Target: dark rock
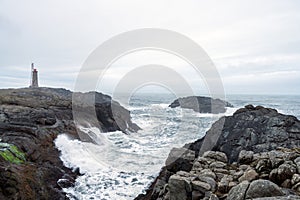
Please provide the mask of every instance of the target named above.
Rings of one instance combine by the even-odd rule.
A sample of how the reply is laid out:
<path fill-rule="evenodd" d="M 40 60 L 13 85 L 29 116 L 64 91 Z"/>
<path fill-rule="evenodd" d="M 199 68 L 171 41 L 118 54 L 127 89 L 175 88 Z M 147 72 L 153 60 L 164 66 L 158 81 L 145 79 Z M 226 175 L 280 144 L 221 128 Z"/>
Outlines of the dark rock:
<path fill-rule="evenodd" d="M 203 195 L 204 197 L 203 193 L 202 193 L 198 191 L 193 191 L 192 194 L 192 200 L 199 200 L 203 199 Z"/>
<path fill-rule="evenodd" d="M 171 200 L 186 200 L 191 199 L 192 193 L 192 187 L 190 181 L 187 180 L 186 177 L 183 177 L 179 175 L 175 174 L 176 175 L 171 176 L 168 182 L 169 190 L 169 196 Z"/>
<path fill-rule="evenodd" d="M 256 198 L 252 200 L 299 200 L 300 198 L 299 196 L 290 195 L 288 196 L 284 196 L 268 197 Z"/>
<path fill-rule="evenodd" d="M 193 96 L 188 96 L 190 97 L 185 97 L 177 99 L 169 105 L 169 107 L 174 108 L 179 107 L 183 108 L 190 109 L 194 110 L 195 112 L 206 113 L 223 113 L 226 111 L 226 107 L 233 107 L 231 104 L 225 101 L 218 99 L 214 99 L 209 97 Z"/>
<path fill-rule="evenodd" d="M 246 181 L 252 181 L 258 178 L 259 174 L 253 169 L 249 169 L 251 170 L 247 170 L 239 179 L 238 178 L 239 182 Z"/>
<path fill-rule="evenodd" d="M 204 153 L 203 156 L 205 158 L 209 158 L 213 160 L 219 161 L 225 163 L 229 162 L 228 161 L 226 154 L 221 152 L 212 151 L 208 151 Z"/>
<path fill-rule="evenodd" d="M 272 182 L 267 180 L 254 180 L 250 185 L 246 193 L 246 198 L 250 198 L 250 199 L 262 197 L 266 197 L 283 196 L 284 194 L 282 190 L 281 190 L 279 186 Z"/>
<path fill-rule="evenodd" d="M 195 160 L 195 152 L 191 150 L 183 148 L 173 148 L 169 154 L 169 155 L 166 161 L 166 167 L 170 172 L 174 172 L 175 173 L 180 170 L 183 171 L 189 171 L 192 169 L 194 158 Z"/>
<path fill-rule="evenodd" d="M 294 185 L 300 182 L 300 175 L 298 174 L 294 174 L 291 180 L 291 184 Z"/>
<path fill-rule="evenodd" d="M 294 167 L 292 163 L 284 163 L 277 168 L 272 170 L 270 174 L 270 180 L 278 184 L 282 184 L 286 179 L 290 179 L 292 178 L 295 173 L 296 175 L 297 170 L 295 166 Z"/>
<path fill-rule="evenodd" d="M 210 185 L 210 191 L 214 192 L 216 189 L 216 182 L 212 177 L 208 176 L 207 177 L 204 173 L 203 175 L 199 175 L 198 179 L 201 181 L 206 183 Z"/>
<path fill-rule="evenodd" d="M 245 198 L 245 196 L 250 184 L 248 181 L 244 181 L 242 182 L 236 186 L 235 186 L 229 191 L 228 195 L 227 200 L 244 200 Z"/>
<path fill-rule="evenodd" d="M 230 175 L 224 175 L 222 179 L 221 179 L 219 183 L 218 181 L 218 192 L 223 194 L 228 193 L 230 189 L 229 187 L 229 183 L 234 180 L 233 179 Z"/>
<path fill-rule="evenodd" d="M 64 89 L 42 88 L 26 88 L 22 89 L 10 89 L 0 90 L 0 138 L 1 142 L 7 143 L 15 146 L 24 153 L 27 162 L 21 163 L 11 163 L 4 159 L 0 155 L 0 199 L 65 199 L 66 195 L 61 188 L 73 186 L 75 178 L 79 173 L 65 167 L 59 157 L 60 153 L 56 148 L 54 142 L 58 134 L 64 133 L 78 139 L 83 139 L 77 129 L 73 120 L 72 105 L 72 92 Z M 140 128 L 130 121 L 130 112 L 122 107 L 116 102 L 111 100 L 109 96 L 98 93 L 80 93 L 79 95 L 83 100 L 82 105 L 76 105 L 81 109 L 84 116 L 88 117 L 90 115 L 83 112 L 89 109 L 85 107 L 84 100 L 94 97 L 96 99 L 94 109 L 96 110 L 97 120 L 91 121 L 90 126 L 99 127 L 103 132 L 118 130 L 125 132 L 132 131 L 136 131 Z M 112 114 L 112 105 L 114 105 L 117 115 Z M 87 140 L 94 142 L 92 138 L 85 137 Z M 121 123 L 117 123 L 115 115 Z M 127 126 L 120 126 L 125 123 Z"/>
<path fill-rule="evenodd" d="M 205 192 L 211 190 L 211 188 L 210 184 L 206 183 L 207 182 L 197 181 L 193 181 L 191 182 L 193 190 L 199 191 L 200 192 L 204 194 Z"/>
<path fill-rule="evenodd" d="M 206 133 L 205 137 L 191 144 L 190 145 L 189 149 L 193 150 L 201 155 L 208 150 L 219 151 L 224 152 L 227 156 L 229 161 L 232 162 L 237 161 L 239 155 L 242 150 L 251 151 L 255 153 L 267 151 L 276 150 L 278 147 L 291 148 L 300 146 L 300 132 L 295 131 L 291 132 L 290 129 L 297 130 L 300 126 L 300 122 L 296 117 L 287 115 L 280 114 L 276 110 L 262 107 L 246 106 L 246 107 L 238 110 L 231 116 L 223 117 L 213 124 L 210 130 Z"/>
<path fill-rule="evenodd" d="M 240 152 L 238 158 L 239 163 L 244 164 L 249 164 L 251 161 L 252 163 L 253 157 L 254 152 L 252 151 L 247 151 L 243 150 L 241 151 Z"/>

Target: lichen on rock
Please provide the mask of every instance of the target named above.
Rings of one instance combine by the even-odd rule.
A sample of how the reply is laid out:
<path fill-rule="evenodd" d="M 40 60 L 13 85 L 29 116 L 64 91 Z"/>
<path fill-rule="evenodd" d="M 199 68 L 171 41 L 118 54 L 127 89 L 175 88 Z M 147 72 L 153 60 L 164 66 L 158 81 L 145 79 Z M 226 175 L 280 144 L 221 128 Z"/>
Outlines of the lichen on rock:
<path fill-rule="evenodd" d="M 18 164 L 24 164 L 22 163 L 26 162 L 25 154 L 21 151 L 14 145 L 6 143 L 4 143 L 0 142 L 0 156 L 5 160 L 11 163 Z"/>

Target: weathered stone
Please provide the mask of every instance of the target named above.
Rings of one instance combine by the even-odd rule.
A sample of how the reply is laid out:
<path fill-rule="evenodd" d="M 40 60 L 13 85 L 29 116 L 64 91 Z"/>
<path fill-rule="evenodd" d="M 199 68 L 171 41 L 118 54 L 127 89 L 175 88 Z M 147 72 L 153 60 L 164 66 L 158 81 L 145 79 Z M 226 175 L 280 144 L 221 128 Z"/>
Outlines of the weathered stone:
<path fill-rule="evenodd" d="M 247 165 L 243 164 L 239 166 L 239 170 L 246 171 L 249 167 L 249 165 Z"/>
<path fill-rule="evenodd" d="M 300 183 L 298 183 L 291 188 L 298 193 L 300 193 Z"/>
<path fill-rule="evenodd" d="M 291 179 L 293 175 L 297 172 L 296 167 L 285 162 L 286 163 L 281 164 L 278 168 L 271 171 L 270 176 L 270 180 L 276 183 L 280 184 L 287 179 Z"/>
<path fill-rule="evenodd" d="M 290 179 L 286 179 L 285 182 L 284 180 L 280 186 L 284 188 L 291 188 L 292 184 L 291 185 L 291 180 Z"/>
<path fill-rule="evenodd" d="M 249 151 L 244 150 L 240 151 L 238 159 L 239 163 L 244 164 L 248 164 L 252 162 L 254 153 L 253 151 Z"/>
<path fill-rule="evenodd" d="M 199 200 L 203 199 L 204 194 L 201 192 L 197 191 L 193 191 L 192 194 L 192 200 Z"/>
<path fill-rule="evenodd" d="M 227 163 L 228 161 L 226 154 L 222 152 L 210 151 L 208 151 L 204 153 L 203 156 L 205 158 L 209 158 L 214 160 L 224 162 L 222 163 Z"/>
<path fill-rule="evenodd" d="M 213 193 L 216 189 L 216 181 L 212 178 L 208 176 L 200 175 L 198 178 L 199 180 L 206 183 L 210 185 L 211 189 L 210 189 Z"/>
<path fill-rule="evenodd" d="M 244 200 L 246 195 L 246 192 L 250 184 L 248 181 L 244 181 L 242 182 L 236 186 L 235 186 L 229 191 L 228 195 L 227 200 Z"/>
<path fill-rule="evenodd" d="M 235 186 L 239 184 L 236 182 L 231 181 L 230 183 L 229 181 L 229 189 L 230 189 Z"/>
<path fill-rule="evenodd" d="M 226 193 L 229 191 L 229 182 L 233 181 L 233 178 L 229 175 L 225 175 L 220 181 L 219 183 L 218 181 L 218 192 L 225 194 Z"/>
<path fill-rule="evenodd" d="M 192 170 L 197 171 L 199 171 L 203 169 L 203 166 L 200 162 L 196 161 L 195 161 L 193 165 Z"/>
<path fill-rule="evenodd" d="M 212 194 L 211 194 L 209 198 L 209 200 L 218 200 L 220 199 L 216 196 L 218 195 Z"/>
<path fill-rule="evenodd" d="M 200 172 L 200 176 L 204 176 L 214 178 L 212 179 L 216 180 L 216 174 L 214 172 L 213 173 L 211 169 L 205 169 Z"/>
<path fill-rule="evenodd" d="M 190 181 L 185 177 L 180 176 L 176 174 L 174 175 L 172 175 L 169 179 L 168 185 L 169 187 L 169 194 L 170 200 L 188 200 L 188 197 L 191 196 L 192 190 L 190 183 Z"/>
<path fill-rule="evenodd" d="M 209 166 L 209 163 L 210 165 L 213 161 L 214 160 L 203 157 L 199 157 L 195 160 L 199 163 L 205 168 L 208 166 Z"/>
<path fill-rule="evenodd" d="M 257 179 L 259 175 L 258 174 L 254 169 L 249 169 L 251 170 L 248 170 L 238 179 L 240 183 L 241 182 L 246 180 L 250 182 L 253 180 Z"/>
<path fill-rule="evenodd" d="M 236 172 L 232 175 L 234 180 L 238 180 L 244 173 L 244 171 L 240 170 L 242 171 L 238 171 Z"/>
<path fill-rule="evenodd" d="M 271 182 L 272 181 L 258 179 L 260 180 L 256 180 L 251 183 L 246 193 L 246 198 L 250 198 L 266 197 L 283 196 L 284 194 L 282 190 L 276 184 Z"/>
<path fill-rule="evenodd" d="M 195 158 L 195 152 L 184 148 L 173 148 L 169 154 L 165 164 L 166 164 L 167 169 L 172 172 L 176 172 L 180 170 L 186 171 L 190 171 L 191 170 L 193 166 L 193 162 Z"/>
<path fill-rule="evenodd" d="M 218 182 L 227 174 L 221 173 L 215 173 L 216 175 L 216 179 Z"/>
<path fill-rule="evenodd" d="M 269 159 L 271 163 L 271 167 L 274 168 L 278 167 L 278 166 L 284 162 L 283 153 L 283 152 L 276 151 L 273 151 L 269 152 Z"/>
<path fill-rule="evenodd" d="M 300 175 L 300 157 L 296 157 L 298 158 L 294 159 L 294 164 L 295 162 L 297 169 L 297 171 Z"/>
<path fill-rule="evenodd" d="M 299 163 L 300 165 L 300 156 L 294 159 L 294 163 L 297 164 Z"/>
<path fill-rule="evenodd" d="M 206 183 L 207 182 L 197 181 L 192 181 L 192 186 L 193 190 L 195 190 L 200 192 L 204 194 L 205 192 L 211 190 L 211 188 L 210 184 Z"/>
<path fill-rule="evenodd" d="M 300 182 L 300 175 L 299 174 L 295 174 L 292 176 L 291 183 L 293 185 L 294 185 Z"/>
<path fill-rule="evenodd" d="M 208 166 L 211 168 L 224 168 L 228 165 L 224 163 L 219 161 L 215 161 L 217 162 L 213 162 Z"/>
<path fill-rule="evenodd" d="M 257 172 L 261 172 L 270 171 L 270 169 L 272 169 L 270 160 L 266 159 L 261 159 L 263 160 L 259 160 L 255 168 Z"/>
<path fill-rule="evenodd" d="M 178 171 L 176 174 L 183 177 L 191 177 L 191 174 L 189 172 L 183 171 Z"/>

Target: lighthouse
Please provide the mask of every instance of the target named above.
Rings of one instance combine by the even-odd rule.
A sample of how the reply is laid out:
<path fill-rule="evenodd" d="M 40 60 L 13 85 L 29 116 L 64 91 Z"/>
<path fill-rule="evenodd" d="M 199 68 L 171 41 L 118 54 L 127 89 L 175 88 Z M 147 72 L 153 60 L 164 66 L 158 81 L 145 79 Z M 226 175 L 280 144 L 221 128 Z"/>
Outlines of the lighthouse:
<path fill-rule="evenodd" d="M 31 83 L 30 88 L 36 88 L 40 87 L 38 85 L 38 72 L 36 68 L 34 68 L 34 63 L 32 63 L 31 66 Z"/>

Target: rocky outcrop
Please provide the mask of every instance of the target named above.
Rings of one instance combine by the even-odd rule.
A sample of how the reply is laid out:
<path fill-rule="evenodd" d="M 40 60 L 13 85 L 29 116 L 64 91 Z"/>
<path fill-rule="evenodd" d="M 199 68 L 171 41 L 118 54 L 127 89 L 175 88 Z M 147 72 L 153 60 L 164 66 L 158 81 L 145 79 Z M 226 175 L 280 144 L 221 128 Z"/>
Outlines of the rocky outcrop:
<path fill-rule="evenodd" d="M 273 197 L 275 199 L 283 199 L 288 197 L 291 199 L 300 199 L 300 171 L 297 170 L 299 163 L 300 153 L 298 149 L 280 149 L 261 153 L 245 152 L 253 155 L 253 158 L 247 162 L 241 162 L 244 158 L 243 154 L 240 154 L 239 161 L 232 163 L 228 163 L 226 153 L 215 151 L 207 151 L 204 155 L 194 159 L 192 169 L 187 171 L 178 171 L 174 173 L 170 172 L 169 178 L 163 182 L 160 180 L 160 185 L 155 185 L 151 195 L 147 197 L 141 195 L 136 199 L 149 199 L 176 200 L 225 199 L 230 200 L 261 199 Z M 280 172 L 280 176 L 285 178 L 281 180 L 274 180 L 272 171 Z M 277 164 L 271 165 L 274 159 L 278 160 Z M 296 170 L 280 170 L 283 166 L 287 169 L 296 169 Z M 262 167 L 262 162 L 266 165 Z M 294 173 L 291 176 L 291 171 Z"/>
<path fill-rule="evenodd" d="M 65 133 L 75 138 L 79 138 L 78 133 L 73 120 L 72 107 L 72 92 L 64 89 L 42 88 L 11 89 L 0 90 L 0 199 L 65 199 L 66 197 L 62 190 L 63 187 L 69 187 L 73 185 L 75 178 L 78 174 L 77 170 L 73 171 L 65 167 L 59 157 L 59 152 L 56 148 L 53 142 L 59 134 Z M 138 126 L 131 122 L 129 111 L 122 107 L 108 96 L 100 93 L 89 92 L 91 93 L 78 93 L 82 99 L 81 109 L 86 110 L 90 109 L 84 106 L 84 101 L 95 97 L 95 107 L 97 118 L 96 122 L 91 122 L 90 126 L 97 125 L 105 132 L 110 131 L 120 130 L 124 132 L 139 130 Z M 117 110 L 117 117 L 122 123 L 117 123 L 111 110 L 112 103 Z M 126 126 L 118 125 L 120 124 L 126 124 Z"/>
<path fill-rule="evenodd" d="M 179 107 L 183 108 L 190 109 L 194 110 L 195 112 L 206 113 L 222 113 L 226 112 L 226 107 L 233 107 L 231 104 L 225 101 L 218 99 L 214 99 L 209 97 L 195 96 L 190 96 L 188 97 L 178 98 L 169 105 L 169 107 L 174 108 Z"/>
<path fill-rule="evenodd" d="M 175 152 L 181 152 L 176 159 L 173 149 L 170 154 L 174 163 L 166 162 L 159 175 L 144 195 L 139 195 L 136 199 L 143 200 L 156 199 L 167 200 L 177 199 L 178 195 L 183 198 L 180 200 L 189 199 L 289 199 L 299 199 L 300 189 L 300 169 L 298 166 L 300 163 L 300 122 L 296 117 L 280 114 L 275 110 L 258 106 L 256 107 L 249 105 L 244 108 L 240 109 L 233 114 L 233 116 L 223 117 L 213 124 L 204 137 L 193 143 L 185 145 L 183 149 L 176 149 Z M 191 155 L 195 155 L 193 160 Z"/>
<path fill-rule="evenodd" d="M 300 147 L 300 122 L 296 117 L 279 113 L 274 109 L 266 108 L 259 106 L 248 105 L 238 110 L 231 116 L 223 117 L 213 124 L 211 128 L 202 139 L 197 141 L 192 144 L 186 145 L 189 149 L 196 151 L 196 154 L 202 154 L 208 150 L 220 151 L 226 154 L 230 162 L 237 161 L 240 151 L 243 150 L 253 151 L 255 153 L 274 150 L 278 147 L 292 148 L 296 147 Z"/>

